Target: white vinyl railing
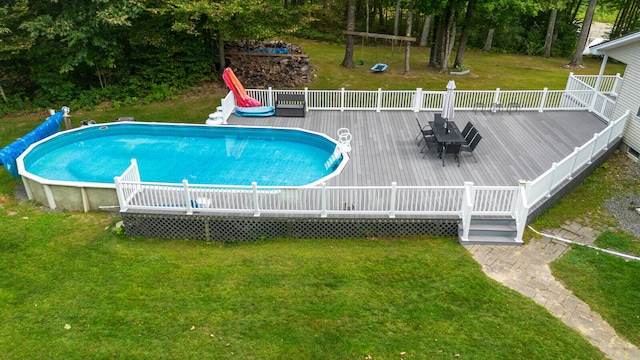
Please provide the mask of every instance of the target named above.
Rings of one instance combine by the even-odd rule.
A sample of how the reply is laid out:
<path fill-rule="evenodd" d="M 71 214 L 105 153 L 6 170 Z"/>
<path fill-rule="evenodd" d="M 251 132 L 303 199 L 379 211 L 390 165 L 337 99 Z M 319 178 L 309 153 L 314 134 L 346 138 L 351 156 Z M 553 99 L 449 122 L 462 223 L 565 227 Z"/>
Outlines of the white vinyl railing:
<path fill-rule="evenodd" d="M 566 181 L 571 180 L 576 173 L 584 166 L 591 163 L 594 158 L 602 151 L 606 150 L 610 144 L 622 135 L 626 121 L 629 116 L 629 110 L 623 116 L 616 120 L 609 123 L 607 127 L 599 133 L 594 134 L 594 137 L 580 147 L 576 147 L 573 153 L 557 163 L 553 163 L 551 168 L 534 180 L 526 182 L 526 205 L 530 206 L 534 205 L 544 198 L 550 196 L 555 189 Z"/>
<path fill-rule="evenodd" d="M 611 76 L 603 76 L 600 86 L 603 91 L 597 92 L 594 87 L 598 76 L 576 76 L 571 72 L 565 90 L 550 90 L 546 88 L 539 90 L 502 90 L 498 88 L 494 90 L 457 90 L 454 106 L 456 110 L 489 110 L 494 112 L 502 110 L 516 111 L 587 110 L 593 111 L 608 120 L 615 102 L 600 93 L 615 95 L 623 79 L 619 75 Z M 277 90 L 269 89 L 247 89 L 248 95 L 260 101 L 265 105 L 274 106 L 277 94 L 301 94 L 305 96 L 307 110 L 369 110 L 378 112 L 391 110 L 428 111 L 440 111 L 445 91 L 425 91 L 420 88 L 413 90 L 345 90 L 311 90 L 307 88 L 300 90 Z M 226 102 L 227 97 L 223 102 L 233 106 L 233 102 Z M 232 111 L 228 111 L 226 118 Z"/>
<path fill-rule="evenodd" d="M 350 187 L 328 186 L 324 183 L 314 187 L 263 187 L 254 183 L 250 186 L 208 185 L 189 184 L 185 179 L 181 184 L 141 182 L 135 158 L 122 175 L 114 179 L 121 211 L 125 212 L 130 210 L 177 211 L 190 214 L 194 212 L 215 214 L 220 213 L 258 216 L 262 214 L 327 216 L 332 215 L 369 215 L 394 217 L 403 215 L 426 216 L 444 216 L 459 217 L 463 226 L 463 239 L 467 239 L 471 216 L 509 216 L 517 220 L 517 239 L 521 242 L 529 208 L 550 195 L 621 136 L 629 114 L 628 110 L 622 117 L 612 122 L 603 130 L 560 162 L 554 163 L 550 169 L 533 181 L 523 181 L 516 186 L 476 186 L 468 181 L 462 186 L 437 187 L 433 186 L 398 186 L 395 182 L 388 186 Z"/>

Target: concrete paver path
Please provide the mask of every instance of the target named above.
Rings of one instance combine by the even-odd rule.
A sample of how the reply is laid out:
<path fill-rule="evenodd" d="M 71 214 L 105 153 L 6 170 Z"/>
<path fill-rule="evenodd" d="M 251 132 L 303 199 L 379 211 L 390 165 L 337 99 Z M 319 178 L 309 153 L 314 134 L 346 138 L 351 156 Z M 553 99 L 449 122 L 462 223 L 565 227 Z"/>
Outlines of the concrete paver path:
<path fill-rule="evenodd" d="M 597 347 L 611 359 L 640 359 L 640 349 L 619 337 L 614 329 L 597 313 L 591 310 L 589 306 L 564 287 L 560 282 L 556 281 L 548 265 L 563 254 L 569 249 L 569 245 L 546 238 L 533 239 L 525 246 L 473 245 L 466 247 L 488 276 L 534 300 L 538 304 L 543 306 L 567 325 L 577 330 L 592 344 Z M 596 236 L 593 230 L 576 222 L 571 222 L 549 234 L 561 238 L 588 244 L 592 244 Z"/>

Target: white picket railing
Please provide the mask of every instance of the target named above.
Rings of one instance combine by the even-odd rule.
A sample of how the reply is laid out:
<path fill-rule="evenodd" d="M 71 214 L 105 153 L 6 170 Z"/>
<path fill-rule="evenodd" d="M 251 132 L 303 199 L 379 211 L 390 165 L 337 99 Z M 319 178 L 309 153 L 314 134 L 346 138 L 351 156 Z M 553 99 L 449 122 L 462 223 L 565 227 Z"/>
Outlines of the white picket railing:
<path fill-rule="evenodd" d="M 594 137 L 580 147 L 576 147 L 573 153 L 557 163 L 553 163 L 551 168 L 534 180 L 526 182 L 526 205 L 533 206 L 545 197 L 549 197 L 555 189 L 566 181 L 572 179 L 576 172 L 584 166 L 588 164 L 602 151 L 607 149 L 609 145 L 622 135 L 626 121 L 629 116 L 629 110 L 623 116 L 616 120 L 610 122 L 608 126 L 599 133 L 594 134 Z"/>
<path fill-rule="evenodd" d="M 498 111 L 502 110 L 527 111 L 570 110 L 589 110 L 594 112 L 608 120 L 611 113 L 614 101 L 599 93 L 615 94 L 623 79 L 618 75 L 603 76 L 600 86 L 603 91 L 597 92 L 594 88 L 597 77 L 581 75 L 577 76 L 571 72 L 565 90 L 503 90 L 499 88 L 492 90 L 457 90 L 454 106 L 456 110 L 483 110 Z M 277 90 L 269 89 L 247 89 L 248 95 L 272 107 L 278 94 L 301 94 L 305 96 L 307 110 L 337 110 L 341 111 L 356 110 L 387 111 L 392 110 L 417 111 L 440 111 L 445 91 L 425 91 L 420 88 L 413 90 L 345 90 L 311 90 L 307 88 L 300 90 Z M 234 103 L 226 101 L 227 97 L 223 102 L 225 107 Z M 225 120 L 232 111 L 227 111 Z"/>

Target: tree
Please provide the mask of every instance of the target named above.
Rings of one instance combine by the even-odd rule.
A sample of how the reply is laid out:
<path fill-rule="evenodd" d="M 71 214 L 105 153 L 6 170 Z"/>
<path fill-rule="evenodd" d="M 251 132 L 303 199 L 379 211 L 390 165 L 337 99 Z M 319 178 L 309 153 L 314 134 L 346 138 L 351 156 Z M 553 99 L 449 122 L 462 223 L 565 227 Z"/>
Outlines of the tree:
<path fill-rule="evenodd" d="M 617 16 L 612 28 L 610 36 L 614 38 L 622 36 L 634 31 L 640 29 L 640 0 L 624 0 L 615 4 L 619 7 Z"/>
<path fill-rule="evenodd" d="M 551 55 L 551 49 L 553 41 L 556 21 L 558 10 L 557 8 L 553 8 L 550 13 L 545 39 L 545 43 L 542 56 L 545 58 L 549 58 Z"/>
<path fill-rule="evenodd" d="M 414 0 L 409 0 L 408 12 L 407 23 L 406 36 L 409 37 L 411 36 L 412 26 L 413 20 L 413 16 Z M 410 69 L 410 51 L 411 41 L 406 41 L 405 53 L 404 70 L 404 74 L 408 76 Z"/>
<path fill-rule="evenodd" d="M 421 35 L 419 46 L 424 47 L 428 46 L 427 45 L 428 37 L 430 29 L 430 26 L 432 15 L 430 14 L 425 17 L 425 18 Z"/>
<path fill-rule="evenodd" d="M 342 62 L 341 66 L 348 68 L 354 68 L 355 66 L 353 61 L 354 43 L 354 35 L 347 35 L 346 47 L 345 52 L 345 56 Z M 348 0 L 347 19 L 347 31 L 355 31 L 355 0 Z"/>
<path fill-rule="evenodd" d="M 460 39 L 458 49 L 454 63 L 454 67 L 463 67 L 463 62 L 464 54 L 466 50 L 467 43 L 469 36 L 474 8 L 475 0 L 469 0 L 467 6 L 466 14 Z"/>
<path fill-rule="evenodd" d="M 579 37 L 577 45 L 571 61 L 568 65 L 570 67 L 582 67 L 583 59 L 583 52 L 587 42 L 591 24 L 592 22 L 597 0 L 590 0 L 586 11 L 584 20 L 581 28 Z"/>

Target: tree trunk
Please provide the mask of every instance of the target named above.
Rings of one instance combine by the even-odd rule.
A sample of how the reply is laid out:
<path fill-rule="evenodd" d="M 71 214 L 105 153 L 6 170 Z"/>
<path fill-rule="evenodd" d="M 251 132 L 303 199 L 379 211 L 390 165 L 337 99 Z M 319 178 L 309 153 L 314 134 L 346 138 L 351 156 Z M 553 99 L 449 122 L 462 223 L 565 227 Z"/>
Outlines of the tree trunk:
<path fill-rule="evenodd" d="M 409 1 L 408 9 L 407 26 L 406 32 L 406 36 L 410 38 L 412 30 L 413 14 L 414 0 Z M 405 54 L 404 71 L 404 75 L 408 75 L 410 70 L 410 50 L 411 42 L 406 40 Z"/>
<path fill-rule="evenodd" d="M 8 104 L 9 103 L 7 98 L 4 92 L 1 83 L 0 86 L 0 95 L 3 99 L 6 104 Z"/>
<path fill-rule="evenodd" d="M 395 11 L 394 26 L 394 30 L 393 35 L 398 36 L 399 34 L 399 27 L 401 8 L 401 1 L 403 0 L 397 0 Z M 393 40 L 393 44 L 395 45 L 397 40 Z"/>
<path fill-rule="evenodd" d="M 543 53 L 543 58 L 549 58 L 551 55 L 551 51 L 555 26 L 556 19 L 558 10 L 554 8 L 551 12 L 548 23 L 548 26 L 545 39 L 545 43 Z"/>
<path fill-rule="evenodd" d="M 485 43 L 483 47 L 483 51 L 485 52 L 489 52 L 491 51 L 492 43 L 494 35 L 495 29 L 491 28 L 492 29 L 489 29 Z"/>
<path fill-rule="evenodd" d="M 347 35 L 346 47 L 344 60 L 341 65 L 346 68 L 354 68 L 355 66 L 353 61 L 354 43 L 354 35 Z M 355 31 L 355 0 L 349 0 L 348 3 L 347 26 L 347 31 Z"/>
<path fill-rule="evenodd" d="M 571 67 L 582 67 L 583 59 L 583 52 L 587 42 L 591 24 L 592 22 L 597 0 L 589 0 L 588 7 L 586 11 L 584 21 L 580 33 L 579 39 L 574 53 L 571 61 L 569 65 Z"/>
<path fill-rule="evenodd" d="M 436 27 L 434 31 L 434 38 L 432 42 L 433 43 L 432 47 L 430 51 L 430 56 L 429 67 L 439 68 L 440 64 L 440 56 L 439 56 L 442 46 L 443 38 L 442 33 L 444 30 L 445 25 L 444 24 L 444 20 L 445 16 L 442 14 L 437 16 L 435 20 Z"/>
<path fill-rule="evenodd" d="M 464 55 L 469 36 L 469 30 L 474 10 L 474 0 L 469 0 L 468 3 L 463 27 L 454 64 L 454 67 L 462 67 Z"/>
<path fill-rule="evenodd" d="M 440 22 L 444 25 L 440 33 L 441 39 L 441 46 L 438 53 L 439 63 L 439 72 L 449 72 L 449 60 L 455 38 L 455 33 L 457 17 L 457 13 L 448 5 L 443 16 L 444 21 Z"/>
<path fill-rule="evenodd" d="M 424 47 L 426 47 L 428 42 L 428 38 L 430 27 L 430 26 L 432 15 L 427 15 L 425 19 L 421 35 L 419 46 Z"/>

